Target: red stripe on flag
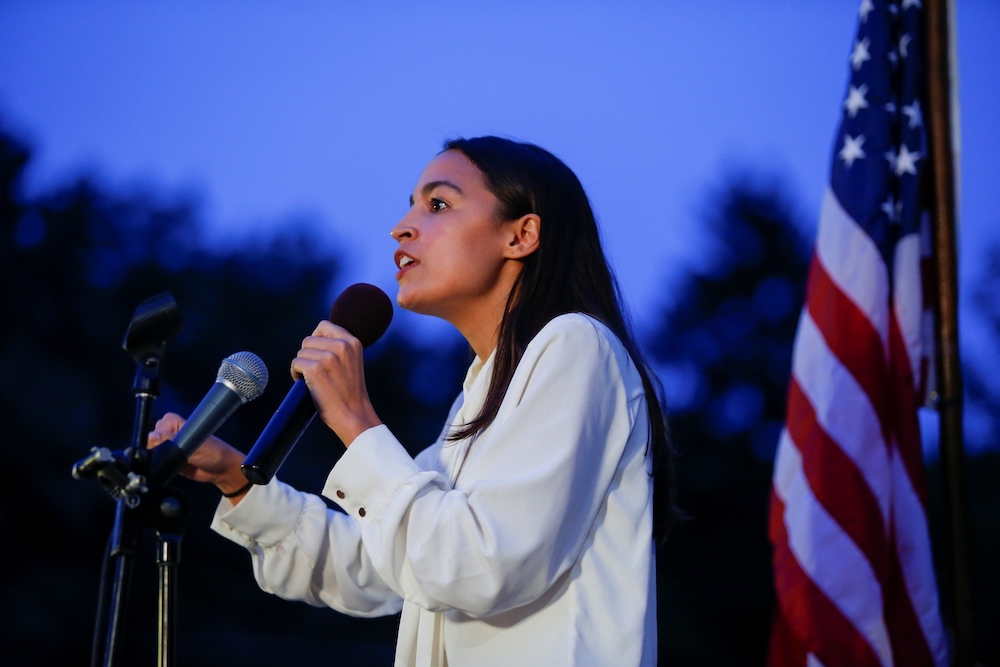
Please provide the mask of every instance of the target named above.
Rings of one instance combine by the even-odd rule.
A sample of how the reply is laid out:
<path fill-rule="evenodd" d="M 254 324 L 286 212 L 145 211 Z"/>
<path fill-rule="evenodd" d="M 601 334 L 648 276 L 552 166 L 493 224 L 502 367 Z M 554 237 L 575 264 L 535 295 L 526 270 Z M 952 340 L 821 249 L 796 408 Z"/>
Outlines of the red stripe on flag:
<path fill-rule="evenodd" d="M 788 432 L 802 456 L 804 472 L 813 493 L 820 503 L 864 554 L 880 583 L 885 581 L 887 548 L 886 527 L 875 496 L 854 463 L 817 422 L 814 409 L 794 377 L 790 381 L 787 417 Z"/>
<path fill-rule="evenodd" d="M 770 520 L 770 535 L 774 546 L 775 584 L 782 615 L 807 651 L 813 654 L 825 665 L 850 665 L 854 667 L 882 667 L 873 649 L 851 623 L 814 583 L 803 570 L 788 546 L 788 536 L 784 520 L 784 504 L 772 489 Z M 779 652 L 780 648 L 772 646 L 771 653 Z M 769 663 L 776 666 L 782 663 Z"/>
<path fill-rule="evenodd" d="M 907 350 L 895 313 L 890 319 L 890 370 L 893 386 L 895 447 L 924 513 L 920 525 L 893 526 L 889 578 L 884 600 L 886 621 L 889 631 L 896 665 L 934 666 L 934 658 L 927 639 L 921 626 L 905 583 L 901 562 L 908 554 L 898 552 L 894 529 L 927 532 L 927 494 L 926 474 L 923 463 L 919 423 L 917 415 L 918 403 L 915 383 Z M 921 575 L 928 577 L 933 585 L 934 572 L 925 572 Z M 897 493 L 902 492 L 899 486 L 902 480 L 893 480 Z"/>
<path fill-rule="evenodd" d="M 783 614 L 779 603 L 775 603 L 767 662 L 767 667 L 803 667 L 807 661 L 807 652 L 803 643 L 796 634 Z"/>
<path fill-rule="evenodd" d="M 865 313 L 834 283 L 815 255 L 811 264 L 807 292 L 807 309 L 831 351 L 863 389 L 879 418 L 885 444 L 890 442 L 891 411 L 885 355 L 880 336 Z"/>

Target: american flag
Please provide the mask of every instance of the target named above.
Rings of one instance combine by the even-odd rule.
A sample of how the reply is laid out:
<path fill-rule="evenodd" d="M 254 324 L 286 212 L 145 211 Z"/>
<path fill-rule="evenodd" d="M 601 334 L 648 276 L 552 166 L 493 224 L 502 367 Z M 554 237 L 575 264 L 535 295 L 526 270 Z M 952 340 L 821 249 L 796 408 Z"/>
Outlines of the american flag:
<path fill-rule="evenodd" d="M 849 59 L 849 78 L 808 281 L 807 298 L 796 334 L 786 419 L 775 462 L 770 523 L 778 604 L 771 633 L 770 667 L 947 666 L 947 646 L 940 616 L 928 528 L 927 492 L 917 411 L 926 390 L 932 363 L 933 322 L 927 284 L 931 239 L 920 183 L 928 162 L 922 110 L 925 65 L 923 10 L 920 0 L 862 0 L 857 33 Z"/>

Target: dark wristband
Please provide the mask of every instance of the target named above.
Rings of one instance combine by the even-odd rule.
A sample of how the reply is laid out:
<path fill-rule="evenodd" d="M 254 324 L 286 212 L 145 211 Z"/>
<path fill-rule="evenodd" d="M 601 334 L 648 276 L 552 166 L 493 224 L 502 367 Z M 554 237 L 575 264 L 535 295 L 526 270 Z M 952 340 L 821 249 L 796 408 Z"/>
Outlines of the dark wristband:
<path fill-rule="evenodd" d="M 244 493 L 250 489 L 254 484 L 252 481 L 248 481 L 246 485 L 235 491 L 231 493 L 223 493 L 223 497 L 230 498 L 240 495 Z"/>

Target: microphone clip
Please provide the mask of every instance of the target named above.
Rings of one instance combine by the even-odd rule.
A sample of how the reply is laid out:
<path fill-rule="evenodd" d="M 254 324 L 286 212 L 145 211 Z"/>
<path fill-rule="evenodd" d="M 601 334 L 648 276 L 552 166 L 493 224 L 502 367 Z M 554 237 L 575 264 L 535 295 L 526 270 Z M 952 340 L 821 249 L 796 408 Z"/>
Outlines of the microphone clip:
<path fill-rule="evenodd" d="M 148 469 L 149 455 L 145 452 L 139 452 L 137 456 L 131 454 L 126 450 L 112 451 L 103 447 L 92 447 L 89 455 L 73 465 L 72 474 L 75 479 L 95 478 L 104 490 L 115 500 L 122 499 L 129 508 L 136 508 L 140 502 L 140 496 L 148 492 L 147 478 L 143 471 Z M 140 467 L 139 473 L 130 469 L 132 463 L 138 463 Z"/>
<path fill-rule="evenodd" d="M 131 453 L 126 450 L 112 451 L 106 448 L 93 447 L 89 455 L 73 465 L 72 474 L 75 479 L 95 478 L 114 500 L 122 499 L 131 509 L 139 505 L 141 495 L 146 494 L 151 486 L 161 487 L 177 474 L 187 461 L 186 453 L 171 440 L 166 440 L 151 450 L 141 450 Z"/>

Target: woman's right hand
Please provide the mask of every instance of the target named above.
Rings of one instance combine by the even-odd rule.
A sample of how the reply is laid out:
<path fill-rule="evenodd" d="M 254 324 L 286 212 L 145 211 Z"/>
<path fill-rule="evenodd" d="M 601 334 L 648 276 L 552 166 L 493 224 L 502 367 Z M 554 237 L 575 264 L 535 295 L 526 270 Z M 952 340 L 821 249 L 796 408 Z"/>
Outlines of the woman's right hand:
<path fill-rule="evenodd" d="M 213 483 L 225 494 L 234 492 L 244 487 L 249 482 L 240 469 L 245 455 L 215 436 L 211 436 L 190 455 L 180 474 L 195 481 Z M 174 413 L 167 413 L 155 423 L 154 430 L 148 434 L 147 448 L 152 449 L 167 440 L 173 439 L 185 422 L 184 418 Z M 239 502 L 246 492 L 230 499 L 235 504 Z"/>

